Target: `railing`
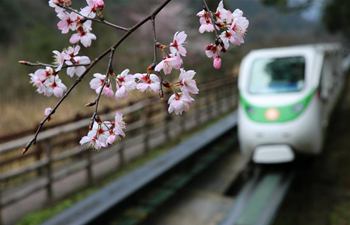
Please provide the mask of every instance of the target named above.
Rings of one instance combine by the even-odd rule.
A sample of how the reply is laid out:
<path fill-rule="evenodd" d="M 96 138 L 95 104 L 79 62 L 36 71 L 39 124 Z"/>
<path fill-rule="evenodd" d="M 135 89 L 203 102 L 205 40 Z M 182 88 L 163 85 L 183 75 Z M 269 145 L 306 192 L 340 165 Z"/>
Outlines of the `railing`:
<path fill-rule="evenodd" d="M 78 121 L 63 125 L 43 131 L 38 137 L 37 144 L 29 153 L 22 156 L 19 149 L 25 145 L 30 136 L 20 138 L 0 144 L 0 211 L 19 204 L 39 192 L 45 192 L 41 205 L 54 201 L 83 187 L 92 184 L 105 175 L 123 166 L 133 159 L 147 153 L 151 150 L 176 138 L 182 133 L 234 109 L 236 102 L 236 86 L 232 78 L 225 78 L 200 85 L 200 95 L 196 97 L 196 102 L 190 111 L 181 116 L 174 116 L 167 113 L 167 104 L 156 97 L 143 100 L 118 109 L 124 113 L 127 124 L 127 138 L 108 149 L 99 151 L 88 150 L 84 147 L 77 145 L 81 136 L 87 132 L 87 128 L 90 122 L 89 117 Z M 113 118 L 114 111 L 103 115 L 104 118 Z"/>

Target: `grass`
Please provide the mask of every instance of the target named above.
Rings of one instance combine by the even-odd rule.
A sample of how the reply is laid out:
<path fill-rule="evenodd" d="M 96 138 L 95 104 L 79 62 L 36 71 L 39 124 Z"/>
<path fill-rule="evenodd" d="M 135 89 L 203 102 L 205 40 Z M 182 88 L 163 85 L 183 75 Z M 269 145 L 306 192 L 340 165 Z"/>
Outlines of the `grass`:
<path fill-rule="evenodd" d="M 196 133 L 208 127 L 227 115 L 230 112 L 227 112 L 214 119 L 204 123 L 198 127 L 191 130 L 187 131 L 179 137 L 172 140 L 163 145 L 158 148 L 151 151 L 147 154 L 137 158 L 131 162 L 126 165 L 118 171 L 110 175 L 98 182 L 97 181 L 98 185 L 91 186 L 80 191 L 62 200 L 58 201 L 54 204 L 43 209 L 29 214 L 17 223 L 17 225 L 36 225 L 40 224 L 59 213 L 66 209 L 70 207 L 74 204 L 83 199 L 94 193 L 111 182 L 145 164 L 155 158 L 165 153 L 172 147 L 177 145 L 180 140 L 184 140 L 190 137 Z"/>
<path fill-rule="evenodd" d="M 39 123 L 43 118 L 45 108 L 54 106 L 58 99 L 53 97 L 49 98 L 40 96 L 36 96 L 30 101 L 25 101 L 15 98 L 8 101 L 1 101 L 0 114 L 2 115 L 0 118 L 0 137 L 9 134 L 19 132 L 33 128 L 36 128 Z M 60 107 L 48 124 L 60 123 L 74 118 L 78 115 L 90 113 L 92 115 L 94 108 L 87 108 L 83 106 L 96 98 L 96 94 L 92 91 L 81 90 L 78 94 L 74 94 L 75 96 L 67 99 Z M 102 112 L 105 107 L 114 108 L 118 105 L 125 103 L 125 101 L 135 101 L 145 97 L 137 93 L 131 95 L 128 99 L 116 101 L 114 98 L 103 98 L 100 104 L 100 108 Z"/>
<path fill-rule="evenodd" d="M 348 199 L 348 200 L 336 206 L 334 210 L 331 212 L 330 219 L 330 225 L 346 225 L 350 224 L 350 199 Z"/>

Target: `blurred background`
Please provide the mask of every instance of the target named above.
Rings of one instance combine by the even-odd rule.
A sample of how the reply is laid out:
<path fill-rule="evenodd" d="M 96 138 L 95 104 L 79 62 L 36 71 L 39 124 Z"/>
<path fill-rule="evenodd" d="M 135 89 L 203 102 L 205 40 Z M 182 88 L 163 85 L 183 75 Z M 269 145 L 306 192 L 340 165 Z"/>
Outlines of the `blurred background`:
<path fill-rule="evenodd" d="M 344 46 L 349 47 L 350 33 L 350 0 L 235 0 L 225 1 L 226 7 L 232 10 L 239 8 L 243 10 L 250 23 L 244 46 L 232 48 L 223 55 L 223 65 L 221 70 L 213 70 L 212 61 L 205 56 L 204 49 L 207 44 L 212 41 L 212 34 L 201 35 L 198 31 L 199 23 L 196 14 L 202 7 L 202 0 L 173 0 L 157 18 L 157 34 L 160 42 L 169 43 L 175 32 L 184 30 L 188 34 L 187 45 L 189 54 L 184 60 L 185 68 L 197 70 L 197 83 L 213 82 L 227 76 L 233 82 L 237 76 L 241 59 L 250 49 L 314 43 L 341 42 Z M 43 116 L 44 109 L 57 101 L 55 97 L 49 98 L 38 95 L 30 83 L 28 74 L 34 71 L 34 67 L 26 67 L 18 64 L 18 60 L 52 62 L 52 51 L 67 48 L 70 35 L 62 35 L 56 27 L 58 20 L 54 12 L 47 4 L 47 0 L 0 0 L 0 143 L 31 133 Z M 277 219 L 276 224 L 320 224 L 345 225 L 350 224 L 350 202 L 349 198 L 350 178 L 349 168 L 350 152 L 331 156 L 332 162 L 322 160 L 318 162 L 308 175 L 316 179 L 297 181 L 312 186 L 304 191 L 302 183 L 293 191 L 302 195 L 292 194 L 288 199 L 291 203 L 283 208 L 283 212 Z M 145 71 L 147 66 L 153 62 L 153 41 L 151 25 L 147 24 L 131 36 L 117 51 L 114 67 L 117 73 L 128 67 L 132 73 Z M 105 0 L 105 18 L 119 25 L 130 27 L 151 12 L 162 0 Z M 89 77 L 76 88 L 56 114 L 50 126 L 76 120 L 93 113 L 93 109 L 83 107 L 97 95 L 89 88 Z M 93 24 L 93 32 L 97 37 L 90 48 L 84 49 L 81 55 L 87 55 L 92 59 L 116 41 L 123 34 L 100 24 Z M 11 170 L 45 159 L 39 148 L 22 163 L 13 163 L 13 157 L 17 157 L 17 151 L 4 155 L 0 155 L 0 165 L 11 164 Z M 143 98 L 136 94 L 125 101 L 117 102 L 112 99 L 102 99 L 101 109 L 112 109 L 120 105 Z M 37 220 L 41 222 L 54 212 L 31 215 L 20 222 L 21 225 L 38 224 Z M 14 219 L 14 209 L 3 211 L 12 217 L 4 224 L 14 224 L 22 219 L 24 215 L 34 210 L 23 208 L 21 216 Z M 309 203 L 303 208 L 306 215 L 300 212 L 300 202 L 292 199 L 302 200 L 305 196 L 309 197 Z M 81 159 L 77 157 L 56 165 L 58 169 Z M 106 61 L 101 61 L 91 73 L 105 70 Z M 341 202 L 330 209 L 328 204 L 340 195 L 343 197 Z M 30 170 L 32 177 L 39 177 L 46 173 L 40 167 L 38 171 Z M 329 178 L 320 176 L 317 171 L 321 168 L 327 168 Z M 215 9 L 219 1 L 208 0 L 209 8 Z M 73 82 L 69 77 L 60 76 L 68 87 Z M 22 178 L 17 178 L 8 187 L 16 186 L 17 182 L 22 184 Z M 1 174 L 10 171 L 10 166 L 0 168 Z M 317 186 L 317 182 L 328 185 L 329 189 Z M 316 199 L 325 194 L 320 205 Z M 60 211 L 68 206 L 60 204 L 60 209 L 53 209 Z M 338 188 L 344 191 L 329 194 Z M 84 1 L 73 0 L 78 5 Z M 340 168 L 347 173 L 339 173 Z M 335 167 L 335 165 L 344 165 L 344 167 Z M 39 151 L 39 158 L 34 154 Z M 343 143 L 342 147 L 349 146 Z M 78 134 L 83 133 L 78 129 Z"/>

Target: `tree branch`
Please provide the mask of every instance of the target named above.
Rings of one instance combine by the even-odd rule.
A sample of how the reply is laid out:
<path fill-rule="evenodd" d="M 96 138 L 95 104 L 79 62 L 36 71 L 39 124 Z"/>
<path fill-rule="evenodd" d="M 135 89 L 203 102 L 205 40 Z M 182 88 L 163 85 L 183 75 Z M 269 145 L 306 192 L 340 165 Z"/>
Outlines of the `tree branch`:
<path fill-rule="evenodd" d="M 151 22 L 152 20 L 152 26 L 154 41 L 154 57 L 153 62 L 154 66 L 156 65 L 157 61 L 157 49 L 158 51 L 157 45 L 158 41 L 157 40 L 156 28 L 155 21 L 155 17 L 152 17 Z"/>
<path fill-rule="evenodd" d="M 23 60 L 20 60 L 19 63 L 23 65 L 36 67 L 40 67 L 42 66 L 55 68 L 59 67 L 57 65 L 45 63 L 39 62 L 31 62 Z M 62 68 L 63 69 L 71 67 L 85 66 L 89 66 L 90 64 L 90 63 L 88 64 L 77 64 L 67 65 L 63 65 Z"/>
<path fill-rule="evenodd" d="M 113 61 L 114 54 L 115 52 L 115 48 L 111 48 L 109 60 L 107 68 L 106 75 L 105 79 L 100 91 L 99 91 L 98 95 L 95 100 L 94 102 L 95 104 L 95 110 L 92 118 L 92 122 L 94 122 L 96 117 L 98 114 L 98 110 L 99 104 L 103 91 L 103 90 L 107 83 L 108 79 L 110 75 L 113 71 L 112 65 Z"/>
<path fill-rule="evenodd" d="M 25 154 L 33 144 L 35 144 L 37 140 L 37 138 L 44 125 L 55 112 L 66 98 L 67 98 L 72 91 L 83 79 L 95 65 L 96 64 L 109 53 L 113 50 L 114 51 L 135 31 L 140 27 L 153 18 L 155 18 L 158 14 L 166 5 L 172 1 L 173 0 L 166 0 L 159 6 L 149 15 L 129 29 L 111 48 L 109 48 L 102 53 L 96 58 L 95 58 L 87 68 L 85 72 L 78 78 L 76 80 L 63 96 L 62 96 L 53 108 L 51 112 L 47 115 L 44 118 L 40 123 L 33 137 L 24 148 L 22 153 Z"/>

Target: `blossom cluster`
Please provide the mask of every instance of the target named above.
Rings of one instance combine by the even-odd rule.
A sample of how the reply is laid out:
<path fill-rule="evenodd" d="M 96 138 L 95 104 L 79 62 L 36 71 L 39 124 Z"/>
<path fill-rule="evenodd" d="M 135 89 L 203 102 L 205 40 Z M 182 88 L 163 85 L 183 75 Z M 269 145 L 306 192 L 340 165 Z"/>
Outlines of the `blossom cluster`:
<path fill-rule="evenodd" d="M 173 83 L 162 83 L 160 77 L 156 74 L 149 71 L 146 73 L 139 73 L 131 74 L 129 69 L 126 69 L 119 74 L 114 74 L 114 73 L 106 75 L 99 73 L 95 73 L 93 78 L 90 82 L 91 89 L 95 90 L 96 94 L 102 93 L 104 95 L 110 97 L 114 97 L 117 99 L 122 98 L 127 96 L 129 92 L 136 90 L 143 92 L 148 91 L 156 94 L 160 92 L 162 86 L 172 89 L 174 93 L 170 97 L 168 101 L 169 106 L 168 111 L 177 115 L 189 110 L 190 104 L 195 101 L 191 96 L 199 93 L 196 83 L 197 82 L 193 79 L 196 73 L 192 70 L 187 71 L 182 68 L 183 62 L 182 57 L 186 56 L 187 51 L 184 45 L 187 37 L 187 33 L 183 32 L 175 32 L 173 40 L 169 45 L 169 53 L 165 55 L 162 61 L 155 66 L 154 71 L 158 72 L 163 71 L 165 75 L 169 75 L 174 70 L 179 70 L 180 74 L 178 80 Z M 162 50 L 164 54 L 165 48 L 163 44 Z"/>
<path fill-rule="evenodd" d="M 169 114 L 174 112 L 177 115 L 181 115 L 184 111 L 188 111 L 190 106 L 195 100 L 191 97 L 191 94 L 195 95 L 199 93 L 195 80 L 193 79 L 196 73 L 195 71 L 191 70 L 186 71 L 183 67 L 183 61 L 182 57 L 186 57 L 187 53 L 185 46 L 187 35 L 184 31 L 179 32 L 175 32 L 173 40 L 169 45 L 169 49 L 170 53 L 166 54 L 166 55 L 160 63 L 156 65 L 155 70 L 159 72 L 163 71 L 166 76 L 171 73 L 173 69 L 180 71 L 179 77 L 177 82 L 173 84 L 168 84 L 164 86 L 171 87 L 174 93 L 170 97 L 168 101 L 169 106 L 168 110 Z M 165 47 L 162 47 L 163 52 Z"/>
<path fill-rule="evenodd" d="M 100 73 L 95 73 L 94 78 L 90 81 L 90 85 L 91 89 L 95 90 L 98 95 L 103 87 L 102 94 L 109 97 L 115 96 L 116 99 L 122 98 L 127 96 L 129 91 L 138 90 L 144 92 L 148 90 L 153 92 L 158 93 L 160 89 L 160 80 L 158 76 L 154 74 L 141 73 L 131 74 L 129 73 L 130 69 L 126 69 L 117 75 L 113 73 L 108 76 Z M 114 92 L 114 85 L 115 87 L 116 91 Z M 112 85 L 112 82 L 116 84 Z"/>
<path fill-rule="evenodd" d="M 81 47 L 77 44 L 81 43 L 85 47 L 91 46 L 91 41 L 97 39 L 95 35 L 91 33 L 92 27 L 91 29 L 92 21 L 86 18 L 92 18 L 96 17 L 96 12 L 103 10 L 104 6 L 103 0 L 87 0 L 87 6 L 83 8 L 78 12 L 74 11 L 70 12 L 66 9 L 72 5 L 71 0 L 49 0 L 49 5 L 55 9 L 57 16 L 60 20 L 57 25 L 58 29 L 63 33 L 67 33 L 71 30 L 76 32 L 71 37 L 69 42 L 75 46 L 70 46 L 62 51 L 53 50 L 53 55 L 54 61 L 52 66 L 48 66 L 44 69 L 39 69 L 33 73 L 29 74 L 31 79 L 31 83 L 37 88 L 37 92 L 46 96 L 50 96 L 53 95 L 57 97 L 61 97 L 67 89 L 59 77 L 58 73 L 64 68 L 67 68 L 67 75 L 71 77 L 75 75 L 79 77 L 85 72 L 86 68 L 85 66 L 89 65 L 92 61 L 86 56 L 78 56 Z"/>
<path fill-rule="evenodd" d="M 210 44 L 206 46 L 205 52 L 208 58 L 213 58 L 213 65 L 215 69 L 221 69 L 222 62 L 220 54 L 226 52 L 229 48 L 230 44 L 238 46 L 244 43 L 244 37 L 246 32 L 249 25 L 249 22 L 247 18 L 243 16 L 243 11 L 237 9 L 232 12 L 224 8 L 223 1 L 220 1 L 215 13 L 204 9 L 196 14 L 199 18 L 200 25 L 199 30 L 200 33 L 217 31 L 216 32 L 217 36 L 215 42 Z M 218 32 L 222 32 L 219 35 Z"/>
<path fill-rule="evenodd" d="M 37 92 L 46 96 L 50 96 L 53 95 L 57 97 L 61 97 L 67 89 L 59 77 L 58 73 L 65 67 L 67 68 L 67 75 L 71 77 L 75 75 L 79 77 L 86 71 L 86 66 L 91 63 L 89 57 L 85 56 L 78 56 L 81 47 L 77 45 L 73 47 L 69 47 L 61 52 L 55 50 L 53 51 L 54 57 L 54 62 L 52 66 L 47 66 L 45 69 L 41 68 L 37 70 L 33 73 L 29 74 L 32 84 L 37 88 Z"/>
<path fill-rule="evenodd" d="M 90 130 L 89 130 L 88 134 L 81 139 L 80 142 L 81 145 L 87 144 L 96 149 L 99 149 L 107 147 L 115 142 L 118 138 L 125 137 L 125 133 L 124 131 L 126 127 L 125 122 L 124 122 L 122 113 L 118 112 L 115 115 L 114 121 L 103 121 L 98 118 L 94 120 Z"/>
<path fill-rule="evenodd" d="M 88 18 L 92 19 L 96 17 L 96 13 L 101 11 L 104 7 L 104 0 L 87 0 L 88 5 L 83 8 L 81 8 L 79 12 L 71 11 L 70 13 L 66 8 L 71 6 L 72 3 L 71 0 L 49 0 L 49 5 L 55 9 L 57 16 L 60 20 L 57 25 L 58 29 L 64 34 L 66 34 L 70 31 L 75 32 L 70 38 L 70 44 L 76 44 L 80 42 L 84 47 L 90 47 L 93 40 L 96 40 L 96 36 L 92 32 L 92 21 Z"/>
<path fill-rule="evenodd" d="M 37 87 L 37 92 L 44 95 L 49 97 L 53 95 L 57 97 L 61 97 L 67 89 L 67 88 L 63 83 L 59 77 L 55 70 L 50 67 L 46 67 L 45 69 L 39 69 L 37 70 L 33 73 L 29 74 L 30 77 L 30 81 L 33 85 Z"/>

